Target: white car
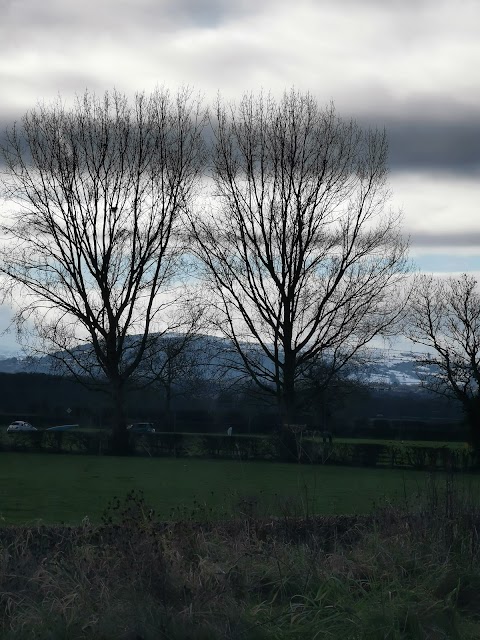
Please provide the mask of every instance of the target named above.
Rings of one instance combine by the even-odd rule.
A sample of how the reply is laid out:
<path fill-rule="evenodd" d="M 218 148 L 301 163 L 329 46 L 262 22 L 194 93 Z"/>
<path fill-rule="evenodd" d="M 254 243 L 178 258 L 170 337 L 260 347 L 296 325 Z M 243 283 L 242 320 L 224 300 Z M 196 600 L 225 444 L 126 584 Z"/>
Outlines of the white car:
<path fill-rule="evenodd" d="M 17 432 L 24 431 L 22 432 L 29 431 L 37 431 L 37 429 L 29 423 L 24 421 L 15 421 L 10 424 L 7 429 L 7 433 Z"/>

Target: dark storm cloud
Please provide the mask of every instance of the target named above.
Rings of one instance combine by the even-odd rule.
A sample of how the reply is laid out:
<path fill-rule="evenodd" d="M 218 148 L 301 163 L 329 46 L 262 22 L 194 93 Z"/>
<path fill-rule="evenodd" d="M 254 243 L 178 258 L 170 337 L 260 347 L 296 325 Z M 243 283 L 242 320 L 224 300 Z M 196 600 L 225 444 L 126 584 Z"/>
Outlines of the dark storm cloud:
<path fill-rule="evenodd" d="M 480 179 L 480 117 L 466 120 L 458 120 L 454 118 L 450 121 L 432 122 L 421 118 L 391 121 L 383 119 L 379 116 L 377 121 L 373 120 L 366 122 L 359 119 L 361 125 L 383 128 L 385 126 L 389 142 L 389 163 L 392 171 L 437 171 L 468 176 L 478 174 Z M 19 120 L 23 114 L 19 113 L 0 120 L 0 141 L 6 128 L 11 125 L 15 119 Z M 64 83 L 76 86 L 87 85 L 87 78 L 76 78 L 66 77 Z M 62 86 L 57 77 L 55 86 Z"/>
<path fill-rule="evenodd" d="M 413 231 L 409 234 L 412 247 L 436 248 L 442 247 L 456 248 L 471 247 L 480 247 L 480 231 L 476 228 L 457 232 Z"/>
<path fill-rule="evenodd" d="M 465 103 L 448 95 L 445 90 L 438 90 L 429 94 L 420 95 L 414 93 L 400 102 L 395 101 L 390 91 L 378 92 L 370 105 L 370 113 L 364 112 L 358 119 L 361 125 L 374 128 L 385 128 L 389 143 L 389 159 L 392 170 L 438 170 L 466 174 L 480 172 L 480 109 L 472 106 L 473 100 Z M 350 113 L 354 119 L 356 113 Z"/>
<path fill-rule="evenodd" d="M 455 173 L 470 174 L 480 171 L 480 111 L 448 99 L 443 95 L 434 94 L 420 100 L 415 97 L 405 101 L 401 105 L 397 105 L 389 98 L 371 105 L 371 115 L 363 113 L 357 120 L 362 126 L 381 129 L 385 128 L 389 143 L 389 160 L 392 170 L 437 170 Z M 349 114 L 355 118 L 355 113 Z"/>
<path fill-rule="evenodd" d="M 427 119 L 420 117 L 403 121 L 385 122 L 390 148 L 390 163 L 393 170 L 441 170 L 456 173 L 468 174 L 480 171 L 480 116 L 466 120 L 454 119 L 449 121 L 439 122 L 432 122 Z"/>

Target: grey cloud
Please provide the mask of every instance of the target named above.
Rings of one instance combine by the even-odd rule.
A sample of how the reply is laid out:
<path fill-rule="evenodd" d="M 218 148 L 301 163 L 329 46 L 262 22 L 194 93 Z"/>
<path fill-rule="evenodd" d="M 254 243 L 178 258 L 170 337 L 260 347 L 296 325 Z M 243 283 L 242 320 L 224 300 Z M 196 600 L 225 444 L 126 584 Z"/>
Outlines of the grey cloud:
<path fill-rule="evenodd" d="M 251 0 L 237 0 L 234 2 L 230 2 L 223 0 L 170 0 L 163 5 L 163 9 L 172 21 L 176 23 L 179 19 L 182 23 L 202 27 L 215 27 L 227 21 L 252 12 L 257 13 L 263 4 L 263 10 L 266 10 L 265 2 L 260 4 Z"/>
<path fill-rule="evenodd" d="M 390 147 L 389 161 L 392 171 L 412 170 L 439 171 L 469 175 L 480 173 L 480 111 L 444 93 L 428 95 L 412 95 L 402 102 L 396 101 L 386 87 L 371 87 L 365 86 L 361 95 L 343 92 L 339 97 L 339 103 L 350 108 L 338 108 L 339 116 L 356 118 L 362 126 L 386 129 Z M 229 50 L 220 52 L 213 49 L 200 55 L 194 60 L 176 60 L 181 78 L 183 64 L 193 64 L 198 84 L 208 83 L 213 72 L 219 89 L 233 76 L 239 76 L 239 92 L 249 91 L 249 77 L 254 74 L 259 59 L 266 55 L 261 44 L 256 43 L 240 53 L 235 47 L 235 42 L 231 42 Z M 74 71 L 51 72 L 46 67 L 41 74 L 31 74 L 27 80 L 6 72 L 0 73 L 0 85 L 10 87 L 10 91 L 20 93 L 25 87 L 40 99 L 45 95 L 82 93 L 86 88 L 101 93 L 105 88 L 104 80 L 93 73 Z M 214 11 L 215 6 L 223 4 L 221 0 L 204 0 L 198 4 L 207 11 Z M 18 120 L 23 113 L 6 113 L 4 107 L 0 116 L 4 120 Z M 282 62 L 271 60 L 270 68 L 278 74 L 282 72 Z M 175 11 L 182 11 L 191 6 L 189 0 L 182 0 Z M 319 96 L 319 101 L 322 106 L 327 101 Z M 244 77 L 245 87 L 240 85 Z M 167 2 L 167 8 L 174 3 Z"/>
<path fill-rule="evenodd" d="M 390 145 L 390 160 L 392 169 L 408 169 L 444 170 L 449 172 L 470 173 L 480 172 L 480 115 L 477 119 L 451 121 L 439 123 L 421 119 L 385 123 Z"/>
<path fill-rule="evenodd" d="M 480 232 L 478 228 L 465 231 L 453 233 L 436 232 L 412 231 L 410 234 L 411 245 L 413 246 L 429 248 L 444 247 L 456 248 L 469 247 L 480 247 Z"/>
<path fill-rule="evenodd" d="M 3 13 L 4 26 L 7 26 L 0 46 L 4 49 L 17 47 L 22 38 L 28 37 L 42 42 L 45 37 L 56 38 L 68 47 L 69 39 L 78 40 L 94 37 L 120 37 L 140 32 L 146 37 L 153 37 L 157 34 L 167 31 L 176 31 L 187 28 L 215 28 L 224 23 L 246 14 L 265 12 L 272 0 L 267 0 L 261 4 L 252 0 L 239 0 L 232 2 L 221 0 L 130 0 L 104 0 L 100 3 L 95 0 L 85 0 L 81 3 L 73 3 L 62 0 L 46 0 L 40 3 L 35 0 L 26 0 L 22 3 L 12 3 Z M 54 45 L 56 40 L 52 40 L 49 44 Z"/>
<path fill-rule="evenodd" d="M 414 97 L 407 101 L 396 105 L 391 98 L 376 104 L 372 102 L 370 115 L 363 112 L 358 119 L 362 125 L 377 128 L 385 128 L 389 142 L 389 157 L 392 170 L 438 170 L 469 174 L 480 172 L 480 110 L 472 108 L 441 95 L 432 95 L 421 99 Z"/>
<path fill-rule="evenodd" d="M 27 85 L 29 91 L 37 95 L 40 102 L 43 100 L 42 95 L 68 95 L 81 94 L 87 89 L 90 91 L 103 93 L 105 89 L 104 83 L 100 79 L 89 73 L 78 72 L 74 70 L 64 71 L 52 71 L 45 67 L 40 75 L 31 74 L 26 82 L 24 78 L 0 72 L 0 85 L 4 85 L 8 83 L 11 91 L 23 91 Z M 8 116 L 16 118 L 21 117 L 22 113 L 8 114 L 3 107 L 1 114 L 2 119 L 6 120 Z M 36 105 L 34 103 L 28 107 L 31 108 Z"/>
<path fill-rule="evenodd" d="M 373 119 L 360 118 L 358 122 L 362 125 L 381 128 L 385 127 L 389 142 L 389 162 L 392 171 L 438 171 L 469 176 L 478 174 L 480 179 L 480 114 L 477 118 L 459 119 L 454 117 L 450 120 L 441 122 L 411 117 L 404 120 L 397 119 L 391 120 L 380 117 Z M 67 76 L 63 79 L 57 76 L 51 79 L 52 87 L 60 89 L 68 86 L 79 87 L 79 94 L 87 87 L 91 90 L 102 92 L 102 88 L 93 86 L 89 77 L 78 76 L 74 78 Z M 9 118 L 3 117 L 0 123 L 0 135 L 10 123 L 21 118 L 21 112 Z M 42 86 L 49 82 L 48 78 L 42 78 Z M 40 96 L 42 87 L 38 86 Z"/>

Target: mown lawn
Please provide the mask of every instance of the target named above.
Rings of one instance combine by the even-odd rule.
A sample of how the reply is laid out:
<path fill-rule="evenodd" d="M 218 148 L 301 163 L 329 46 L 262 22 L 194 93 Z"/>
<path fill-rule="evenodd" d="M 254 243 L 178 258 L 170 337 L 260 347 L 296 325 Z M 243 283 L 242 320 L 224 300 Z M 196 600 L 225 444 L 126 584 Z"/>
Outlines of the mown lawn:
<path fill-rule="evenodd" d="M 2 452 L 0 456 L 0 523 L 33 523 L 39 519 L 46 523 L 60 523 L 77 524 L 86 516 L 97 523 L 109 501 L 116 496 L 122 498 L 132 489 L 144 491 L 146 503 L 153 507 L 160 518 L 165 519 L 220 517 L 242 509 L 249 509 L 248 502 L 258 502 L 254 509 L 256 515 L 302 515 L 307 511 L 322 514 L 368 513 L 375 505 L 386 501 L 414 501 L 416 493 L 425 486 L 427 472 L 327 466 L 309 466 L 268 462 L 252 462 L 194 459 L 108 457 Z M 470 476 L 464 481 L 479 484 L 476 476 Z"/>

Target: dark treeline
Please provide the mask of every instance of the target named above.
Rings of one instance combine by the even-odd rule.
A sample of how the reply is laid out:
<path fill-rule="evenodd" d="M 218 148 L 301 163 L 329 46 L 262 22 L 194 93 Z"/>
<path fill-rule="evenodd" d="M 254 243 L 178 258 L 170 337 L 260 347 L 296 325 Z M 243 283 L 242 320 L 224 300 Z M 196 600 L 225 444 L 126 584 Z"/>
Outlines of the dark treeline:
<path fill-rule="evenodd" d="M 355 389 L 329 397 L 319 396 L 317 406 L 313 402 L 301 417 L 303 423 L 311 430 L 329 429 L 335 436 L 411 438 L 418 439 L 462 439 L 466 435 L 459 424 L 461 417 L 459 406 L 428 393 L 417 387 L 380 388 L 359 386 Z M 172 401 L 172 411 L 166 412 L 164 390 L 152 388 L 130 391 L 127 402 L 128 421 L 152 421 L 158 430 L 196 433 L 213 432 L 224 433 L 230 425 L 236 433 L 272 433 L 278 426 L 280 418 L 276 406 L 243 389 L 215 389 L 213 382 L 207 392 L 186 396 L 179 388 Z M 110 428 L 112 418 L 107 395 L 96 390 L 88 389 L 74 379 L 44 374 L 24 373 L 11 374 L 0 373 L 1 394 L 0 399 L 0 422 L 6 424 L 15 419 L 26 419 L 41 429 L 55 424 L 76 423 L 83 427 Z"/>

